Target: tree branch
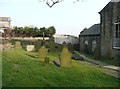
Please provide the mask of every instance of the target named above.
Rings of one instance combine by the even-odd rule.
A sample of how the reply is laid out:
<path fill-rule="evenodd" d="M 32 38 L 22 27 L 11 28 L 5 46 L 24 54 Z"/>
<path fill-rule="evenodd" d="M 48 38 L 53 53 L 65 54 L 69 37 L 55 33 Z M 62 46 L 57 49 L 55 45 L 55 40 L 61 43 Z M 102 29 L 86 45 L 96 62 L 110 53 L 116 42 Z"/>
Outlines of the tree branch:
<path fill-rule="evenodd" d="M 63 1 L 64 0 L 56 0 L 58 1 L 51 0 L 52 2 L 51 6 L 50 3 L 49 4 L 48 0 L 46 2 L 46 4 L 51 8 L 52 7 L 57 3 L 59 3 Z"/>

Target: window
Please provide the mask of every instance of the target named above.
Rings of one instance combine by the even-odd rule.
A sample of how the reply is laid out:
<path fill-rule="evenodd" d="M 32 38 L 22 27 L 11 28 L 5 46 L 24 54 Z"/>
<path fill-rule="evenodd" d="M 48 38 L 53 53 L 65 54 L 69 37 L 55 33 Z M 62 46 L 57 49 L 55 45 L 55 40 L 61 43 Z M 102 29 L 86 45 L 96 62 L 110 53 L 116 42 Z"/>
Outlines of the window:
<path fill-rule="evenodd" d="M 118 20 L 117 18 L 114 22 L 115 27 L 114 34 L 114 44 L 113 42 L 114 48 L 119 49 L 120 49 L 120 17 Z"/>
<path fill-rule="evenodd" d="M 97 46 L 97 44 L 96 40 L 93 40 L 92 43 L 92 51 L 94 52 Z"/>
<path fill-rule="evenodd" d="M 88 41 L 86 40 L 84 41 L 85 45 L 88 45 Z"/>

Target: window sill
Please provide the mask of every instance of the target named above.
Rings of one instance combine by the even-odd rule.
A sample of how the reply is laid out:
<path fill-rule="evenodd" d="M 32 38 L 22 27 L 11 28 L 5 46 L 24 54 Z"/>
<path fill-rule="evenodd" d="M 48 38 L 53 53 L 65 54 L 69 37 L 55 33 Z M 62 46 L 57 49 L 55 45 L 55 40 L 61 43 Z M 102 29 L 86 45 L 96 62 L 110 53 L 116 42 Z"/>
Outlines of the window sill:
<path fill-rule="evenodd" d="M 112 48 L 120 50 L 120 47 L 114 47 Z"/>

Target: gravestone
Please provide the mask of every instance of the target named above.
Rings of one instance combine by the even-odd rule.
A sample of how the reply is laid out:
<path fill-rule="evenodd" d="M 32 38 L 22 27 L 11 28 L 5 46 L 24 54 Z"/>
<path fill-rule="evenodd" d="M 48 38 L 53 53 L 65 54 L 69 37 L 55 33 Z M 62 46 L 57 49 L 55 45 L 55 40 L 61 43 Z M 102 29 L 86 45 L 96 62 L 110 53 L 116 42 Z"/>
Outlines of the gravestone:
<path fill-rule="evenodd" d="M 45 57 L 44 62 L 44 66 L 48 66 L 50 61 L 49 57 Z"/>
<path fill-rule="evenodd" d="M 34 47 L 34 45 L 27 45 L 26 50 L 30 52 L 35 50 Z"/>
<path fill-rule="evenodd" d="M 46 46 L 42 46 L 39 50 L 38 54 L 38 58 L 42 59 L 46 59 L 45 58 L 47 55 L 48 50 L 44 47 Z"/>
<path fill-rule="evenodd" d="M 15 49 L 18 48 L 23 48 L 21 46 L 21 42 L 20 41 L 16 41 L 15 44 Z"/>
<path fill-rule="evenodd" d="M 70 51 L 69 51 L 67 47 L 63 47 L 60 57 L 60 66 L 63 67 L 71 67 L 72 61 L 71 59 L 72 55 Z"/>

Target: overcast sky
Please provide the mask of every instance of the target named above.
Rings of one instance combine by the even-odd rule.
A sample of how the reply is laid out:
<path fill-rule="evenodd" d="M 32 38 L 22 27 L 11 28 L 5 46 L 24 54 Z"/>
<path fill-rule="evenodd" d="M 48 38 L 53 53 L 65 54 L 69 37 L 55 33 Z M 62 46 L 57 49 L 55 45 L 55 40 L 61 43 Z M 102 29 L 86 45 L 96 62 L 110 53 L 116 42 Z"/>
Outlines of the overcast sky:
<path fill-rule="evenodd" d="M 56 28 L 57 34 L 65 34 L 74 35 L 78 36 L 81 30 L 86 27 L 88 28 L 92 25 L 95 24 L 100 23 L 100 15 L 97 13 L 105 7 L 110 0 L 83 0 L 83 2 L 72 3 L 76 0 L 65 0 L 62 2 L 58 4 L 57 4 L 51 8 L 50 8 L 43 2 L 39 2 L 43 0 L 0 0 L 0 16 L 3 17 L 8 16 L 6 17 L 11 17 L 12 22 L 11 23 L 12 26 L 28 26 L 33 25 L 39 27 L 46 27 L 53 26 Z"/>

